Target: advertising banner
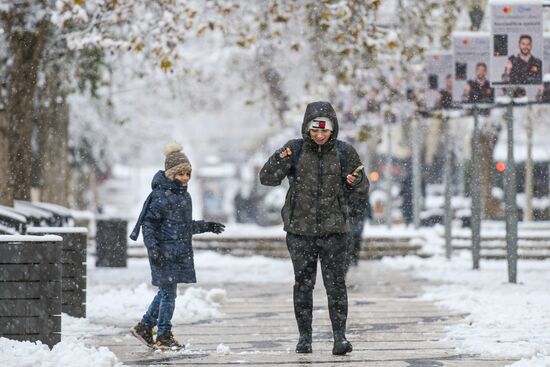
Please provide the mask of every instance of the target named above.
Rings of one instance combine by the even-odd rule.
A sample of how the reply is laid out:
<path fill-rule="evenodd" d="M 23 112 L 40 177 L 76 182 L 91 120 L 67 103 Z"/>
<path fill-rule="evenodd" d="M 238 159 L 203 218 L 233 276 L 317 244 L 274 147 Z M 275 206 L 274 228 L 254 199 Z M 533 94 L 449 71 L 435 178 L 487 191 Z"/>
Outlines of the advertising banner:
<path fill-rule="evenodd" d="M 539 86 L 537 93 L 536 98 L 538 102 L 546 103 L 550 103 L 550 34 L 544 34 L 544 38 L 543 43 L 544 41 L 543 66 L 544 64 L 543 73 L 543 86 Z"/>
<path fill-rule="evenodd" d="M 426 70 L 427 74 L 426 85 L 426 107 L 429 109 L 440 109 L 449 108 L 452 106 L 453 62 L 453 52 L 435 52 L 431 53 L 426 53 Z"/>
<path fill-rule="evenodd" d="M 460 103 L 494 103 L 494 91 L 489 82 L 490 48 L 490 34 L 481 32 L 455 32 L 453 35 L 454 67 L 453 96 L 453 101 Z"/>
<path fill-rule="evenodd" d="M 538 85 L 542 84 L 543 66 L 543 6 L 542 1 L 532 0 L 493 0 L 489 2 L 491 13 L 491 60 L 490 81 L 493 86 L 519 86 Z"/>

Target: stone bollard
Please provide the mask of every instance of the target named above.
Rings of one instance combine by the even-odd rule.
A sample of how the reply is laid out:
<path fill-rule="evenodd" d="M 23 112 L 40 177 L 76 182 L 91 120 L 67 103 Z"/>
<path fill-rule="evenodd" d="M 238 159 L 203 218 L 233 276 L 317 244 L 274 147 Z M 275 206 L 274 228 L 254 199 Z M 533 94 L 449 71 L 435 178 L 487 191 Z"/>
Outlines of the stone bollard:
<path fill-rule="evenodd" d="M 40 341 L 51 348 L 61 340 L 61 243 L 62 239 L 58 236 L 49 235 L 44 236 L 0 235 L 0 290 L 0 332 L 0 336 L 15 340 Z"/>
<path fill-rule="evenodd" d="M 98 218 L 96 224 L 96 267 L 127 267 L 127 228 L 128 224 L 126 220 L 118 218 Z"/>
<path fill-rule="evenodd" d="M 61 255 L 62 269 L 62 312 L 74 317 L 86 317 L 86 291 L 87 287 L 86 266 L 87 244 L 87 228 L 81 227 L 29 227 L 27 230 L 28 234 L 39 235 L 57 235 L 62 237 L 62 251 Z"/>

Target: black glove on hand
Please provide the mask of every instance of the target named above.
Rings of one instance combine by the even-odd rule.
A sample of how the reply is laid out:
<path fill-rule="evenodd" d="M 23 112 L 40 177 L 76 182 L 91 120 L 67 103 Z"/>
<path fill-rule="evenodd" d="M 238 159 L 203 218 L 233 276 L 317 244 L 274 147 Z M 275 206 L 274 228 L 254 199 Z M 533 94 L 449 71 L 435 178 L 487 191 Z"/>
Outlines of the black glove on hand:
<path fill-rule="evenodd" d="M 225 225 L 221 223 L 215 222 L 206 222 L 207 227 L 209 232 L 214 232 L 212 233 L 218 234 L 222 233 L 225 229 Z"/>
<path fill-rule="evenodd" d="M 158 267 L 160 267 L 161 264 L 163 259 L 163 255 L 160 248 L 158 247 L 153 247 L 153 248 L 149 250 L 149 255 L 151 259 L 152 264 L 153 264 Z"/>

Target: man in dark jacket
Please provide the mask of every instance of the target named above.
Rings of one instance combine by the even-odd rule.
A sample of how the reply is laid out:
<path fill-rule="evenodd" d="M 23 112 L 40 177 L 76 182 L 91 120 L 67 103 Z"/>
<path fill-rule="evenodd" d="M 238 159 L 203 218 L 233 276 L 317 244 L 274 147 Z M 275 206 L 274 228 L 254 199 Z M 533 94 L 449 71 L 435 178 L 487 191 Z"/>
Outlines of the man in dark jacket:
<path fill-rule="evenodd" d="M 160 289 L 142 319 L 131 331 L 133 335 L 146 345 L 158 349 L 178 349 L 182 347 L 174 337 L 171 331 L 172 325 L 171 320 L 174 313 L 177 283 L 195 283 L 196 279 L 193 259 L 192 234 L 211 232 L 218 234 L 224 231 L 224 224 L 214 222 L 196 221 L 192 219 L 192 204 L 190 195 L 187 190 L 187 185 L 191 177 L 191 165 L 187 157 L 181 150 L 181 145 L 173 143 L 168 145 L 165 149 L 165 171 L 158 171 L 155 175 L 152 182 L 152 191 L 144 204 L 142 211 L 130 238 L 136 240 L 142 226 L 144 242 L 148 252 L 153 285 Z M 156 343 L 153 339 L 153 329 L 156 324 L 158 327 Z"/>
<path fill-rule="evenodd" d="M 324 284 L 327 292 L 329 311 L 334 337 L 333 354 L 342 355 L 352 351 L 352 346 L 345 337 L 348 304 L 345 280 L 346 260 L 346 240 L 349 229 L 348 218 L 348 197 L 350 192 L 362 193 L 365 198 L 368 194 L 368 182 L 358 155 L 352 146 L 337 140 L 338 132 L 338 122 L 336 114 L 329 102 L 313 102 L 307 106 L 302 125 L 302 139 L 291 140 L 271 156 L 260 172 L 260 180 L 263 185 L 278 186 L 284 178 L 288 177 L 290 185 L 282 212 L 284 225 L 284 229 L 287 233 L 287 245 L 293 264 L 295 277 L 294 294 L 294 309 L 300 335 L 296 349 L 296 353 L 311 353 L 313 296 L 318 259 L 320 259 Z"/>

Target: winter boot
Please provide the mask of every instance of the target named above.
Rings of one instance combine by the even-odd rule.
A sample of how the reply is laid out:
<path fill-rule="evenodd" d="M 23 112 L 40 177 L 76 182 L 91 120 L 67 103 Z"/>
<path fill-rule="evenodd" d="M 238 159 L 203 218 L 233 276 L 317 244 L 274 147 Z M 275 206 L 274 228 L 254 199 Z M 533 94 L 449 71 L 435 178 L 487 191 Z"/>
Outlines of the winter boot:
<path fill-rule="evenodd" d="M 154 343 L 154 348 L 160 350 L 176 350 L 183 349 L 184 345 L 179 344 L 171 332 L 161 335 L 157 336 L 157 339 L 155 345 Z"/>
<path fill-rule="evenodd" d="M 334 344 L 332 352 L 333 355 L 344 355 L 348 353 L 352 352 L 352 344 L 348 341 L 343 333 L 335 333 L 334 336 Z"/>
<path fill-rule="evenodd" d="M 299 340 L 296 346 L 296 353 L 312 353 L 312 337 L 310 332 L 309 334 L 305 333 L 305 334 L 300 335 Z"/>
<path fill-rule="evenodd" d="M 154 343 L 153 336 L 153 329 L 152 327 L 148 327 L 139 322 L 138 324 L 131 329 L 131 334 L 144 344 L 149 347 L 153 347 Z"/>

